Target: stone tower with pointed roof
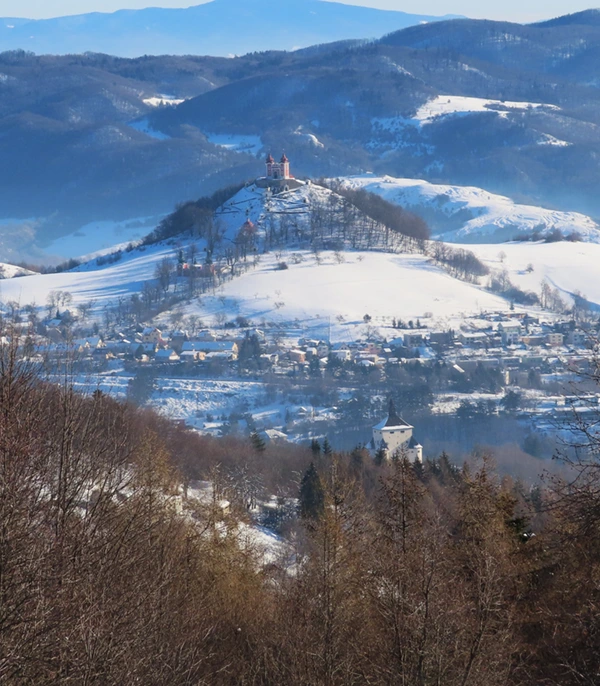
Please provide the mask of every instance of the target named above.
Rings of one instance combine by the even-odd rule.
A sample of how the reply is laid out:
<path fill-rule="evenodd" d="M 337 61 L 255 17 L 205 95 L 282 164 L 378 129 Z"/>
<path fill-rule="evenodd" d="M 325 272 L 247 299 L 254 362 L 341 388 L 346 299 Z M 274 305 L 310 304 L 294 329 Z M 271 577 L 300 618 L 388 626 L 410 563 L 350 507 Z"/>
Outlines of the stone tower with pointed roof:
<path fill-rule="evenodd" d="M 405 453 L 408 458 L 411 462 L 422 462 L 422 447 L 413 435 L 413 431 L 414 427 L 407 423 L 398 413 L 395 407 L 393 400 L 389 399 L 388 416 L 382 421 L 373 427 L 372 432 L 371 448 L 375 451 L 383 449 L 390 458 L 395 452 Z"/>

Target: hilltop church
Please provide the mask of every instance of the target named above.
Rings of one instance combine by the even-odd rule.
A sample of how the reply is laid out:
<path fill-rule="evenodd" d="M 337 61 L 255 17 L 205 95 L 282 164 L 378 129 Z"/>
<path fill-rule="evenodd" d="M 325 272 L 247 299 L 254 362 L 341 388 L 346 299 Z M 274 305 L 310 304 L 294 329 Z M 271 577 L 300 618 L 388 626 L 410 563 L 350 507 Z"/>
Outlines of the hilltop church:
<path fill-rule="evenodd" d="M 290 174 L 290 161 L 284 153 L 278 163 L 270 153 L 266 159 L 266 176 L 256 179 L 256 185 L 261 188 L 269 188 L 275 192 L 286 191 L 294 189 L 304 185 L 303 182 L 296 179 Z"/>
<path fill-rule="evenodd" d="M 389 401 L 388 417 L 373 427 L 372 432 L 372 438 L 369 445 L 373 453 L 382 449 L 388 459 L 396 453 L 405 453 L 410 462 L 423 462 L 423 448 L 413 435 L 414 427 L 409 424 L 398 415 L 393 400 Z"/>

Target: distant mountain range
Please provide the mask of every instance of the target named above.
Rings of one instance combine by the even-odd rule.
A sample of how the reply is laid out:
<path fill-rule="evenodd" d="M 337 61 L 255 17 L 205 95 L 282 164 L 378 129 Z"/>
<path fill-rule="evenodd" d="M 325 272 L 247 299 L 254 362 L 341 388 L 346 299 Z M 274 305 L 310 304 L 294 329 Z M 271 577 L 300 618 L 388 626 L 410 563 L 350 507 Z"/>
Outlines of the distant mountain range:
<path fill-rule="evenodd" d="M 149 8 L 141 10 L 123 10 L 113 13 L 93 13 L 42 20 L 0 19 L 0 46 L 3 50 L 22 49 L 41 54 L 73 54 L 97 52 L 126 57 L 163 54 L 183 55 L 192 54 L 227 56 L 263 50 L 291 50 L 316 44 L 342 40 L 376 38 L 386 33 L 417 24 L 451 18 L 412 14 L 396 11 L 388 11 L 316 0 L 287 1 L 267 0 L 213 0 L 209 3 L 182 9 Z"/>
<path fill-rule="evenodd" d="M 228 184 L 255 178 L 263 172 L 263 155 L 285 151 L 297 176 L 330 177 L 364 174 L 426 180 L 432 184 L 472 186 L 512 198 L 516 202 L 600 217 L 600 98 L 600 12 L 590 11 L 535 25 L 457 19 L 411 27 L 371 42 L 345 41 L 290 52 L 268 51 L 235 58 L 166 56 L 125 59 L 96 54 L 40 57 L 19 51 L 0 53 L 0 223 L 0 247 L 21 241 L 21 254 L 35 244 L 45 249 L 56 239 L 92 221 L 146 219 L 170 211 L 177 202 L 200 197 Z M 20 229 L 17 220 L 27 220 L 27 230 Z"/>

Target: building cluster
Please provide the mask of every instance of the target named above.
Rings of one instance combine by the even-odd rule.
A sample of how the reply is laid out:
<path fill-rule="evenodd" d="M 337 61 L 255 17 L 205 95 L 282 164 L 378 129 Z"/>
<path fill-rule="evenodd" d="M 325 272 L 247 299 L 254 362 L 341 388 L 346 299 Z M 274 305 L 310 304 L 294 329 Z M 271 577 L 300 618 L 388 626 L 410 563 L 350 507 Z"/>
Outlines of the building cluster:
<path fill-rule="evenodd" d="M 517 385 L 525 372 L 553 361 L 570 371 L 577 361 L 589 358 L 590 342 L 594 340 L 596 332 L 586 323 L 576 325 L 570 320 L 545 322 L 525 314 L 516 314 L 510 317 L 497 313 L 477 317 L 475 325 L 466 320 L 460 330 L 436 330 L 420 326 L 416 328 L 394 329 L 393 337 L 374 336 L 369 340 L 330 343 L 326 340 L 309 338 L 275 337 L 259 328 L 233 326 L 217 330 L 207 329 L 192 333 L 182 330 L 167 330 L 154 326 L 107 333 L 98 328 L 94 335 L 81 338 L 70 336 L 70 330 L 76 330 L 76 320 L 67 309 L 59 316 L 42 323 L 29 345 L 30 353 L 62 356 L 69 352 L 83 357 L 108 360 L 123 359 L 139 364 L 168 365 L 180 364 L 199 365 L 215 361 L 236 366 L 244 343 L 250 339 L 256 342 L 249 355 L 254 361 L 253 370 L 285 374 L 290 373 L 314 372 L 332 367 L 343 367 L 347 369 L 385 370 L 387 365 L 401 364 L 418 359 L 425 365 L 444 360 L 467 372 L 476 365 L 501 369 L 508 383 Z"/>

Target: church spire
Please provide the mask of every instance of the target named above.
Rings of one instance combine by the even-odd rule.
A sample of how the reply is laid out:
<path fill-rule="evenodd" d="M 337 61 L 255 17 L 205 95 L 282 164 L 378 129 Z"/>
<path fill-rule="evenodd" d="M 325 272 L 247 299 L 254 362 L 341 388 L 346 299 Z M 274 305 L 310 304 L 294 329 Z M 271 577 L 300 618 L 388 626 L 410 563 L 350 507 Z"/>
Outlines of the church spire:
<path fill-rule="evenodd" d="M 386 427 L 395 426 L 408 426 L 407 422 L 401 418 L 396 409 L 394 402 L 392 398 L 390 398 L 388 408 L 388 417 L 385 425 Z"/>

